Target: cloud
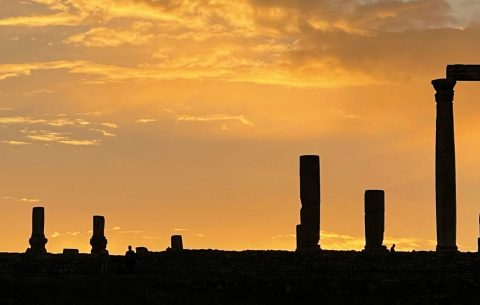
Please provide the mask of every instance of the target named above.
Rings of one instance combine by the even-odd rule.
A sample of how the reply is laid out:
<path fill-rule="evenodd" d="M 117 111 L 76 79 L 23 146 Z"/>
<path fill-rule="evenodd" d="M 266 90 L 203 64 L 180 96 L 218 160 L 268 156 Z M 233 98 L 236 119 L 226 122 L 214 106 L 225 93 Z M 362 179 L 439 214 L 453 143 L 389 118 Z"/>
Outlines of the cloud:
<path fill-rule="evenodd" d="M 41 200 L 34 198 L 23 198 L 19 199 L 20 202 L 35 203 L 41 202 L 39 201 Z"/>
<path fill-rule="evenodd" d="M 43 142 L 52 142 L 59 143 L 67 145 L 80 146 L 93 146 L 100 145 L 101 140 L 91 139 L 86 140 L 74 139 L 70 138 L 68 133 L 56 132 L 51 131 L 47 130 L 24 130 L 23 132 L 27 134 L 26 137 L 31 140 Z"/>
<path fill-rule="evenodd" d="M 49 26 L 66 25 L 78 25 L 82 21 L 81 17 L 66 13 L 59 13 L 55 14 L 32 16 L 22 16 L 5 18 L 0 20 L 0 26 L 18 26 L 41 27 Z"/>
<path fill-rule="evenodd" d="M 119 226 L 116 226 L 111 229 L 113 231 L 117 231 L 121 229 Z"/>
<path fill-rule="evenodd" d="M 254 127 L 255 125 L 252 121 L 248 119 L 243 115 L 237 115 L 217 114 L 214 114 L 210 115 L 201 116 L 183 115 L 176 115 L 176 120 L 178 121 L 201 122 L 213 122 L 218 121 L 222 122 L 227 121 L 237 121 L 246 126 Z"/>
<path fill-rule="evenodd" d="M 144 123 L 142 124 L 156 122 L 156 119 L 152 119 L 144 118 L 143 119 L 139 119 L 135 122 L 138 123 Z"/>
<path fill-rule="evenodd" d="M 39 203 L 41 201 L 40 199 L 24 197 L 20 198 L 13 196 L 3 196 L 2 199 L 9 200 L 17 201 L 23 203 Z"/>
<path fill-rule="evenodd" d="M 79 61 L 52 61 L 48 62 L 29 63 L 11 64 L 0 64 L 0 81 L 8 78 L 15 77 L 30 75 L 33 71 L 42 70 L 68 69 L 72 69 L 76 66 L 79 66 L 85 64 L 85 62 Z"/>
<path fill-rule="evenodd" d="M 61 236 L 61 234 L 59 232 L 55 231 L 54 233 L 50 235 L 51 238 L 55 238 Z"/>
<path fill-rule="evenodd" d="M 118 128 L 118 125 L 114 123 L 106 122 L 102 123 L 100 123 L 100 125 L 111 128 L 115 129 Z"/>
<path fill-rule="evenodd" d="M 22 141 L 10 140 L 6 140 L 4 141 L 0 141 L 0 143 L 7 144 L 13 146 L 18 146 L 29 145 L 32 143 Z"/>
<path fill-rule="evenodd" d="M 42 124 L 47 122 L 46 120 L 42 119 L 37 119 L 30 117 L 16 116 L 13 116 L 9 117 L 0 117 L 0 124 L 10 125 L 17 124 L 27 125 L 30 124 Z"/>
<path fill-rule="evenodd" d="M 65 234 L 75 237 L 81 234 L 81 233 L 77 231 L 75 232 L 68 232 Z"/>
<path fill-rule="evenodd" d="M 146 33 L 130 30 L 119 30 L 103 27 L 89 29 L 87 32 L 73 35 L 68 38 L 64 42 L 68 44 L 81 45 L 87 47 L 117 47 L 124 44 L 135 45 L 141 45 L 146 43 L 151 40 L 154 36 L 153 34 L 144 34 Z"/>
<path fill-rule="evenodd" d="M 101 134 L 105 137 L 114 137 L 117 135 L 115 134 L 102 129 L 97 129 L 91 128 L 93 129 L 89 129 L 89 130 L 97 132 Z"/>
<path fill-rule="evenodd" d="M 184 228 L 174 228 L 173 231 L 178 232 L 184 231 L 188 231 L 190 229 Z"/>

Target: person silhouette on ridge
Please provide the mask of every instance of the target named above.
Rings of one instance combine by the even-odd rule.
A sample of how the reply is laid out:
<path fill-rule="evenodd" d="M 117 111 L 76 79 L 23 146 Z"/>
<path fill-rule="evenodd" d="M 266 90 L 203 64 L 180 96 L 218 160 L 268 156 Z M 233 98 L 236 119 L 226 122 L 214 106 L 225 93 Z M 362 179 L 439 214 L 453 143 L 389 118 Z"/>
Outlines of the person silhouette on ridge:
<path fill-rule="evenodd" d="M 391 249 L 390 247 L 390 252 L 393 253 L 395 253 L 395 244 L 392 244 Z"/>
<path fill-rule="evenodd" d="M 136 259 L 136 253 L 132 250 L 132 246 L 130 245 L 128 246 L 128 250 L 125 254 L 126 260 L 126 264 L 127 272 L 130 273 L 134 273 L 135 269 Z"/>

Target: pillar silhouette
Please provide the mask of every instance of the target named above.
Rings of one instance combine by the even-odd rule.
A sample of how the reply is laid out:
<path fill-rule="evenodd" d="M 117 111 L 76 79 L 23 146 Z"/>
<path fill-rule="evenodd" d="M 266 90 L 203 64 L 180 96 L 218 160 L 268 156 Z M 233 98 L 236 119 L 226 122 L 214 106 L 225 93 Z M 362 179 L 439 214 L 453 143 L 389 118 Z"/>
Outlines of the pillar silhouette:
<path fill-rule="evenodd" d="M 182 251 L 183 249 L 183 243 L 182 236 L 180 235 L 172 235 L 171 238 L 171 250 L 174 251 Z"/>
<path fill-rule="evenodd" d="M 300 216 L 301 220 L 300 224 L 296 226 L 297 251 L 314 251 L 320 249 L 319 243 L 320 237 L 320 161 L 318 155 L 304 155 L 300 157 L 300 191 L 301 205 Z"/>
<path fill-rule="evenodd" d="M 365 249 L 366 252 L 384 252 L 388 249 L 383 245 L 384 231 L 384 227 L 385 199 L 385 195 L 383 190 L 366 190 L 364 197 L 365 221 L 365 242 L 366 240 Z"/>
<path fill-rule="evenodd" d="M 105 218 L 102 216 L 93 216 L 93 234 L 91 240 L 90 238 L 90 243 L 92 247 L 91 252 L 91 254 L 102 255 L 108 255 L 108 252 L 106 248 L 107 244 L 107 240 L 104 233 L 105 223 Z"/>
<path fill-rule="evenodd" d="M 478 237 L 477 240 L 478 253 L 480 253 L 480 237 Z M 479 226 L 479 235 L 480 233 L 480 214 L 479 216 L 479 220 L 478 218 Z"/>
<path fill-rule="evenodd" d="M 47 254 L 45 246 L 48 240 L 45 236 L 44 231 L 44 219 L 45 215 L 44 211 L 44 207 L 34 207 L 32 211 L 32 232 L 31 236 L 29 240 L 30 248 L 26 251 L 33 255 L 38 255 Z"/>
<path fill-rule="evenodd" d="M 448 252 L 457 251 L 456 240 L 456 186 L 454 128 L 453 109 L 454 88 L 456 81 L 452 79 L 438 79 L 431 82 L 436 91 L 435 98 L 437 107 L 436 120 L 436 139 L 435 162 L 436 213 L 437 239 L 437 251 L 442 252 Z"/>

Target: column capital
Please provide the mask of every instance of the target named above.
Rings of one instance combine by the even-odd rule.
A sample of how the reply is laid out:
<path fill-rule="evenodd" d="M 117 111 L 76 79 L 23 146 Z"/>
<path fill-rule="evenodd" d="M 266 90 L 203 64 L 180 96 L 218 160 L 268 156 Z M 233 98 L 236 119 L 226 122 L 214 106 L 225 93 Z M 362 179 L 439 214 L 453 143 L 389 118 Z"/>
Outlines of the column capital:
<path fill-rule="evenodd" d="M 450 79 L 446 78 L 448 79 L 438 79 L 432 80 L 432 84 L 437 93 L 444 92 L 449 92 L 447 93 L 453 92 L 453 90 L 456 84 L 456 82 L 454 79 Z"/>

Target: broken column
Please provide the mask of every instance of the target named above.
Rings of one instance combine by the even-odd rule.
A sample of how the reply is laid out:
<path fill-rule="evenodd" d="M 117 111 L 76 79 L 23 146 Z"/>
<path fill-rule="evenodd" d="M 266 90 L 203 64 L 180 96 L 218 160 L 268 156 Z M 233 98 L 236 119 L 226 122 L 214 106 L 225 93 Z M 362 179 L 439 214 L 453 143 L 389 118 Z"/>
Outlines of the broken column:
<path fill-rule="evenodd" d="M 436 123 L 435 181 L 436 191 L 436 215 L 437 237 L 437 251 L 442 252 L 446 252 L 457 251 L 456 240 L 456 193 L 455 160 L 454 126 L 453 111 L 454 87 L 457 81 L 450 79 L 438 79 L 431 82 L 436 91 L 435 97 L 437 106 Z"/>
<path fill-rule="evenodd" d="M 320 237 L 320 170 L 319 155 L 304 155 L 300 157 L 300 196 L 302 206 L 300 212 L 300 216 L 301 220 L 300 224 L 296 226 L 297 251 L 314 251 L 320 249 L 319 243 Z"/>
<path fill-rule="evenodd" d="M 90 243 L 92 247 L 91 252 L 91 254 L 104 255 L 108 255 L 108 252 L 106 248 L 107 244 L 107 240 L 104 234 L 105 222 L 105 220 L 103 216 L 93 216 L 93 235 L 91 239 L 90 238 Z"/>
<path fill-rule="evenodd" d="M 477 240 L 478 253 L 480 253 L 480 237 L 478 237 Z M 479 220 L 478 218 L 479 224 L 479 235 L 480 233 L 480 214 L 479 216 Z"/>
<path fill-rule="evenodd" d="M 365 219 L 365 242 L 366 240 L 365 249 L 366 252 L 384 252 L 388 249 L 383 245 L 384 231 L 384 222 L 385 200 L 384 190 L 366 190 L 364 199 Z"/>
<path fill-rule="evenodd" d="M 26 251 L 33 255 L 38 255 L 47 254 L 45 246 L 48 240 L 46 238 L 44 232 L 44 207 L 34 207 L 32 213 L 32 232 L 31 236 L 29 240 L 30 248 Z"/>
<path fill-rule="evenodd" d="M 174 251 L 182 251 L 183 249 L 183 245 L 182 236 L 180 235 L 172 235 L 171 238 L 171 250 Z"/>

